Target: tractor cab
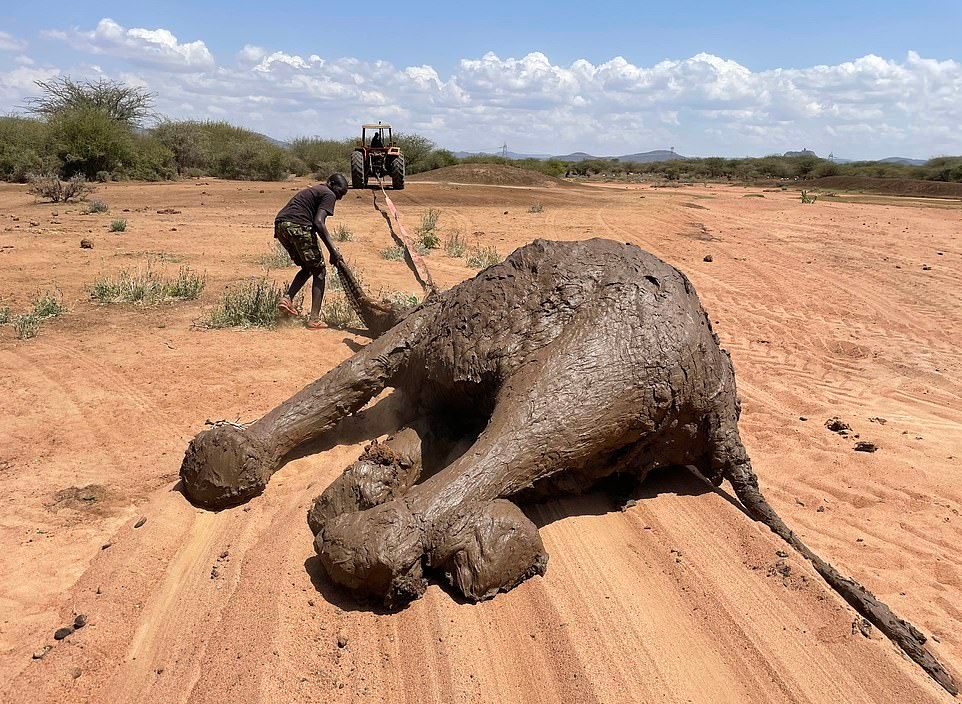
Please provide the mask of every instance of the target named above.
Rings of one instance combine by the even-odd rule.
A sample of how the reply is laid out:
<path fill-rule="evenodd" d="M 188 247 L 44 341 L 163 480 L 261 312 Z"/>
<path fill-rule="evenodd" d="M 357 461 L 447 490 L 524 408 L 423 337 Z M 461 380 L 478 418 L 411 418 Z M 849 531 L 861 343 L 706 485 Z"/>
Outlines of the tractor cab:
<path fill-rule="evenodd" d="M 351 155 L 352 188 L 365 188 L 371 178 L 379 180 L 385 176 L 390 176 L 394 190 L 403 189 L 405 172 L 404 158 L 394 138 L 391 125 L 380 122 L 362 125 L 362 133 Z"/>
<path fill-rule="evenodd" d="M 370 149 L 384 149 L 390 146 L 396 146 L 393 140 L 392 126 L 379 123 L 375 125 L 373 124 L 362 125 L 362 134 L 360 142 L 360 146 L 365 146 Z"/>

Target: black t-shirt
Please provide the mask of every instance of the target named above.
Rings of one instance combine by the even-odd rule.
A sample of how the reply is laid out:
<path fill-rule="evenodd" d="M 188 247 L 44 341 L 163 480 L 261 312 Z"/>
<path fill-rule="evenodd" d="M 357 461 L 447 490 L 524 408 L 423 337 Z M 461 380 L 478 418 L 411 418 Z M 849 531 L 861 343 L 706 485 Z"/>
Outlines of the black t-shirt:
<path fill-rule="evenodd" d="M 337 198 L 331 189 L 323 184 L 319 184 L 303 190 L 293 196 L 286 206 L 278 214 L 274 223 L 285 221 L 311 228 L 313 228 L 315 216 L 319 210 L 325 210 L 329 215 L 333 215 Z"/>

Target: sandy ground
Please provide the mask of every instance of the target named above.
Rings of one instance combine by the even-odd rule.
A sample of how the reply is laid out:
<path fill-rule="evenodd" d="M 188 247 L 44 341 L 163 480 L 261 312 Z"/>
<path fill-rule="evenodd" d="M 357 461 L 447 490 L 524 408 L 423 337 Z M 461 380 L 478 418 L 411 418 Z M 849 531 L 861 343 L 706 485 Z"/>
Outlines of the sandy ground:
<path fill-rule="evenodd" d="M 239 508 L 214 514 L 192 507 L 174 487 L 185 445 L 207 419 L 254 419 L 345 358 L 364 337 L 336 330 L 208 331 L 192 326 L 217 300 L 226 285 L 262 271 L 254 259 L 270 247 L 272 216 L 303 181 L 278 184 L 196 182 L 100 186 L 112 213 L 84 216 L 79 206 L 35 204 L 20 186 L 0 185 L 0 299 L 19 313 L 40 289 L 59 288 L 70 310 L 29 341 L 17 341 L 9 325 L 0 330 L 0 700 L 7 702 L 686 702 L 931 702 L 952 700 L 884 638 L 853 633 L 854 613 L 793 553 L 777 568 L 784 545 L 716 494 L 679 475 L 653 478 L 637 505 L 623 512 L 604 494 L 562 499 L 531 508 L 551 557 L 547 574 L 479 606 L 459 603 L 437 586 L 401 613 L 378 614 L 330 586 L 318 568 L 304 516 L 310 502 L 384 427 L 377 412 L 355 426 L 351 444 L 293 461 L 276 475 L 264 495 Z M 955 672 L 962 672 L 962 468 L 962 319 L 962 209 L 896 201 L 799 203 L 798 195 L 719 187 L 530 189 L 414 184 L 394 197 L 409 226 L 429 207 L 440 208 L 442 231 L 455 229 L 504 253 L 537 237 L 572 239 L 600 236 L 640 244 L 689 275 L 733 358 L 743 399 L 742 434 L 770 500 L 805 541 L 933 637 L 933 648 Z M 143 266 L 149 257 L 172 272 L 183 262 L 209 276 L 201 300 L 148 307 L 94 305 L 83 288 L 102 274 Z M 382 261 L 377 252 L 392 243 L 368 193 L 351 193 L 338 207 L 337 218 L 356 233 L 342 248 L 377 288 L 417 291 L 403 263 Z M 427 261 L 439 285 L 451 286 L 474 273 L 459 261 L 435 252 Z M 835 414 L 881 449 L 868 455 L 823 426 Z M 90 624 L 58 643 L 51 636 L 81 612 Z M 129 219 L 127 232 L 110 235 L 106 226 L 115 216 Z M 79 249 L 81 236 L 94 240 L 94 250 Z M 282 282 L 293 269 L 270 272 Z"/>

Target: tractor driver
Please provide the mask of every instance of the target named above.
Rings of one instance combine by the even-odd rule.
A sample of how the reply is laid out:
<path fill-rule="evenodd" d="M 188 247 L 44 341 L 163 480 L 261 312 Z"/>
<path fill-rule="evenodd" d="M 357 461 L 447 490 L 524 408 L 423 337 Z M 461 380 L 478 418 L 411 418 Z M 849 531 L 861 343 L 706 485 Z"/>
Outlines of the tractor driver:
<path fill-rule="evenodd" d="M 380 129 L 379 131 L 375 131 L 370 143 L 370 148 L 383 148 L 383 142 Z"/>
<path fill-rule="evenodd" d="M 340 256 L 332 243 L 326 224 L 326 217 L 333 216 L 336 202 L 344 197 L 348 190 L 347 180 L 343 174 L 337 173 L 330 176 L 325 184 L 319 184 L 297 192 L 275 218 L 275 237 L 284 247 L 296 265 L 302 267 L 295 276 L 286 295 L 279 302 L 278 307 L 282 312 L 294 316 L 301 313 L 294 305 L 293 300 L 309 278 L 313 276 L 311 312 L 305 324 L 308 329 L 316 330 L 324 327 L 319 318 L 325 287 L 326 265 L 318 244 L 318 236 L 323 240 L 330 254 L 331 265 L 337 266 L 340 261 Z"/>

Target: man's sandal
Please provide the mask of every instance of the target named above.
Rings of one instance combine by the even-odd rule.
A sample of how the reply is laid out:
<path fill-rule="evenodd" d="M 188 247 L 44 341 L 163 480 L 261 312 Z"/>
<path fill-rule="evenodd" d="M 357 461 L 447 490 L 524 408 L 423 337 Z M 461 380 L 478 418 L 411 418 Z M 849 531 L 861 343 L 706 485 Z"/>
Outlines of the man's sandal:
<path fill-rule="evenodd" d="M 278 309 L 282 312 L 292 316 L 296 316 L 300 315 L 300 311 L 296 308 L 290 298 L 285 296 L 278 302 Z"/>
<path fill-rule="evenodd" d="M 308 329 L 312 330 L 316 330 L 327 329 L 325 323 L 320 320 L 310 319 L 306 321 L 305 326 Z"/>

